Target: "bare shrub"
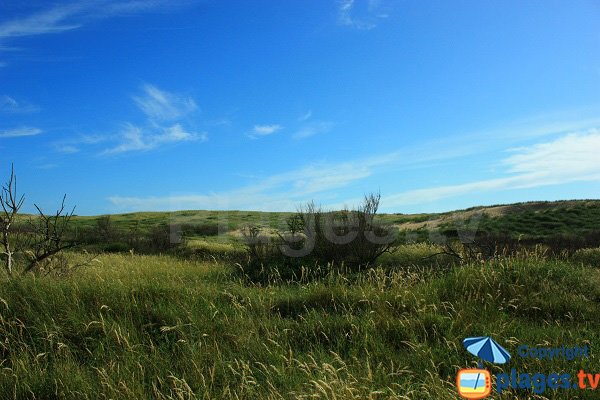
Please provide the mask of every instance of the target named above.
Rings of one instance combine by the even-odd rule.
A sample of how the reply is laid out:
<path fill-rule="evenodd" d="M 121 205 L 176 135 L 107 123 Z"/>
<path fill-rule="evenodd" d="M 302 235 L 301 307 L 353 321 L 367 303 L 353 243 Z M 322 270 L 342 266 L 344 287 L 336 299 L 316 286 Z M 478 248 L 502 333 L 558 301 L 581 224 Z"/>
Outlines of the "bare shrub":
<path fill-rule="evenodd" d="M 8 180 L 0 193 L 0 202 L 2 209 L 2 214 L 0 218 L 1 246 L 5 271 L 9 276 L 13 276 L 17 271 L 22 274 L 35 273 L 63 268 L 68 264 L 60 254 L 65 250 L 75 246 L 75 242 L 69 234 L 68 226 L 74 212 L 74 208 L 67 212 L 65 204 L 66 196 L 64 196 L 60 206 L 54 214 L 45 214 L 39 206 L 34 205 L 39 214 L 29 218 L 27 223 L 23 224 L 23 217 L 18 214 L 25 201 L 24 195 L 18 196 L 17 181 L 13 166 L 11 172 Z M 19 225 L 15 225 L 19 217 L 21 220 Z"/>
<path fill-rule="evenodd" d="M 370 194 L 365 197 L 362 204 L 356 210 L 325 211 L 312 202 L 307 204 L 287 221 L 288 231 L 281 233 L 275 238 L 270 238 L 262 234 L 260 228 L 254 226 L 246 228 L 244 235 L 248 253 L 248 270 L 255 272 L 257 269 L 267 274 L 275 268 L 282 277 L 291 277 L 303 275 L 303 267 L 314 265 L 337 267 L 351 272 L 372 266 L 380 255 L 391 250 L 394 245 L 397 232 L 379 221 L 376 217 L 379 206 L 380 194 Z M 328 268 L 322 268 L 325 274 Z"/>

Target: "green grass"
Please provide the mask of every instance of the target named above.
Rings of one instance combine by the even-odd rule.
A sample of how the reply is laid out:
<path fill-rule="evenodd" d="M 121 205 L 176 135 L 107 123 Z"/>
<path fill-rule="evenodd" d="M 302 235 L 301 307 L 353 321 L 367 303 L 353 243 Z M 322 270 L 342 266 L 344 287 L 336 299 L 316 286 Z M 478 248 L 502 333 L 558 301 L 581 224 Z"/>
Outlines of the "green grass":
<path fill-rule="evenodd" d="M 412 264 L 436 249 L 417 245 L 402 249 L 394 268 L 380 268 L 354 276 L 330 275 L 321 280 L 308 283 L 255 286 L 242 283 L 230 264 L 184 260 L 168 256 L 102 255 L 97 262 L 67 278 L 27 278 L 4 281 L 0 287 L 0 399 L 286 399 L 290 398 L 347 399 L 457 399 L 454 382 L 458 368 L 476 365 L 476 360 L 463 349 L 460 341 L 467 336 L 492 335 L 515 355 L 518 344 L 541 345 L 592 344 L 592 357 L 580 362 L 523 360 L 515 356 L 509 366 L 523 372 L 577 372 L 580 368 L 600 373 L 600 364 L 594 347 L 600 340 L 600 270 L 592 266 L 594 261 L 566 262 L 533 255 L 526 259 L 505 259 L 486 264 L 466 265 L 443 271 Z M 595 392 L 547 391 L 544 398 L 599 398 Z M 535 398 L 529 391 L 505 392 L 499 399 Z M 493 373 L 510 369 L 487 365 Z"/>
<path fill-rule="evenodd" d="M 132 228 L 137 224 L 141 230 L 145 231 L 154 226 L 162 224 L 204 224 L 209 223 L 220 224 L 228 230 L 240 229 L 246 225 L 253 224 L 257 224 L 266 227 L 275 228 L 279 228 L 285 225 L 286 218 L 294 213 L 276 212 L 236 211 L 209 211 L 199 210 L 197 211 L 155 212 L 144 212 L 121 214 L 110 214 L 111 222 L 115 227 L 126 231 Z M 79 228 L 91 228 L 96 226 L 97 216 L 75 216 L 72 221 L 73 226 Z"/>
<path fill-rule="evenodd" d="M 577 235 L 600 230 L 600 201 L 569 201 L 567 202 L 559 202 L 537 203 L 506 206 L 510 208 L 502 215 L 491 217 L 484 215 L 480 222 L 478 228 L 483 231 L 508 234 L 514 237 L 534 238 L 538 239 L 561 235 Z"/>

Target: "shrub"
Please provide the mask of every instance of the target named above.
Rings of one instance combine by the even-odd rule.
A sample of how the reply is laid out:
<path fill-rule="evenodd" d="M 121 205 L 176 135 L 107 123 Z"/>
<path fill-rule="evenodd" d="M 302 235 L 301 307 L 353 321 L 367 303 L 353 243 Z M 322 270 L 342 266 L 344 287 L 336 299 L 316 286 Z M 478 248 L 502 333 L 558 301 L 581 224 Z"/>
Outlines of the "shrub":
<path fill-rule="evenodd" d="M 600 247 L 598 248 L 589 248 L 577 250 L 573 255 L 573 261 L 587 265 L 595 267 L 600 267 Z"/>
<path fill-rule="evenodd" d="M 158 225 L 151 228 L 146 237 L 142 242 L 139 251 L 153 253 L 162 252 L 179 247 L 183 244 L 183 238 L 178 233 L 173 231 L 170 225 L 166 224 Z"/>
<path fill-rule="evenodd" d="M 111 242 L 102 247 L 103 251 L 111 253 L 126 252 L 132 248 L 127 243 L 119 242 Z"/>
<path fill-rule="evenodd" d="M 366 195 L 361 206 L 355 210 L 325 211 L 311 202 L 287 220 L 288 231 L 271 238 L 263 234 L 260 227 L 250 226 L 243 231 L 248 255 L 248 268 L 244 271 L 246 275 L 252 278 L 271 276 L 275 273 L 283 278 L 299 277 L 304 274 L 303 269 L 306 265 L 337 266 L 351 272 L 373 265 L 378 257 L 391 249 L 395 241 L 397 232 L 376 219 L 380 198 L 379 194 Z M 324 273 L 328 268 L 323 268 Z"/>
<path fill-rule="evenodd" d="M 198 223 L 196 224 L 183 224 L 181 227 L 182 234 L 187 237 L 188 236 L 217 236 L 220 232 L 218 223 Z"/>

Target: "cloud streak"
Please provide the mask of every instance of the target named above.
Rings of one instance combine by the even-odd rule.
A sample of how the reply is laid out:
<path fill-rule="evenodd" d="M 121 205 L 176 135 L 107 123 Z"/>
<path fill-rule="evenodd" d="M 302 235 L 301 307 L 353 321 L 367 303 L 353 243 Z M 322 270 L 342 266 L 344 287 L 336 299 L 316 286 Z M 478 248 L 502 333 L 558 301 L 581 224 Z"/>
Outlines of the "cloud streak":
<path fill-rule="evenodd" d="M 272 211 L 291 210 L 317 195 L 322 199 L 335 199 L 338 190 L 367 179 L 381 171 L 387 171 L 392 165 L 396 170 L 426 167 L 446 160 L 458 158 L 464 154 L 451 149 L 427 152 L 411 149 L 340 163 L 313 163 L 298 169 L 269 176 L 237 189 L 219 193 L 144 197 L 126 196 L 113 196 L 109 198 L 110 203 L 119 210 L 134 210 L 231 209 Z M 507 151 L 511 153 L 501 161 L 504 176 L 471 182 L 411 190 L 382 197 L 382 206 L 388 209 L 402 206 L 426 203 L 446 198 L 484 192 L 529 188 L 583 181 L 600 181 L 600 160 L 594 152 L 600 147 L 600 131 L 593 129 L 583 132 L 567 134 L 551 140 Z M 333 204 L 343 204 L 353 199 L 338 199 Z"/>
<path fill-rule="evenodd" d="M 254 125 L 254 126 L 251 132 L 248 136 L 253 139 L 257 138 L 271 135 L 283 129 L 282 125 L 276 124 L 272 124 L 270 125 Z"/>
<path fill-rule="evenodd" d="M 327 121 L 317 121 L 304 126 L 294 133 L 293 138 L 297 140 L 305 139 L 315 135 L 329 132 L 333 127 L 334 123 Z"/>
<path fill-rule="evenodd" d="M 174 2 L 165 0 L 149 0 L 145 1 L 137 0 L 80 0 L 71 3 L 54 6 L 29 15 L 6 21 L 0 23 L 0 39 L 59 33 L 79 28 L 89 21 L 133 13 L 146 12 L 157 8 L 169 6 L 173 8 Z M 192 3 L 187 1 L 180 4 Z"/>
<path fill-rule="evenodd" d="M 226 192 L 209 194 L 178 195 L 159 197 L 139 197 L 113 196 L 108 199 L 111 204 L 119 209 L 126 210 L 170 210 L 193 209 L 215 209 L 228 210 L 235 209 L 258 210 L 292 210 L 299 204 L 310 200 L 312 195 L 346 186 L 354 182 L 370 176 L 372 166 L 353 163 L 342 163 L 340 164 L 315 164 L 281 174 L 272 175 L 257 182 L 238 189 Z"/>
<path fill-rule="evenodd" d="M 155 149 L 163 145 L 184 142 L 200 141 L 201 142 L 208 140 L 207 133 L 193 133 L 185 131 L 180 124 L 176 124 L 169 127 L 160 128 L 158 133 L 146 133 L 142 128 L 128 123 L 125 128 L 121 133 L 121 143 L 113 147 L 104 150 L 100 155 L 112 155 L 135 151 L 147 151 Z"/>
<path fill-rule="evenodd" d="M 187 116 L 198 108 L 193 99 L 163 90 L 153 85 L 145 84 L 142 88 L 142 94 L 133 97 L 133 101 L 143 113 L 145 122 L 139 123 L 125 122 L 118 134 L 100 135 L 85 135 L 60 142 L 54 143 L 55 151 L 65 154 L 71 154 L 78 153 L 85 147 L 95 148 L 99 156 L 111 156 L 135 152 L 145 152 L 153 150 L 169 145 L 186 142 L 204 142 L 208 140 L 208 134 L 204 132 L 197 132 L 186 127 L 181 121 Z"/>
<path fill-rule="evenodd" d="M 0 131 L 0 138 L 12 138 L 23 137 L 36 136 L 42 134 L 43 132 L 41 129 L 32 127 L 22 127 Z"/>
<path fill-rule="evenodd" d="M 385 8 L 381 0 L 338 0 L 338 20 L 339 24 L 361 30 L 370 30 L 376 28 L 378 20 L 384 18 L 388 18 L 388 13 L 383 9 Z M 360 4 L 362 10 L 356 10 Z"/>
<path fill-rule="evenodd" d="M 320 198 L 331 197 L 332 192 L 369 178 L 379 170 L 390 165 L 403 166 L 407 168 L 455 156 L 454 154 L 440 152 L 425 155 L 412 151 L 394 152 L 340 163 L 311 163 L 300 168 L 262 178 L 238 189 L 219 193 L 207 194 L 175 195 L 145 197 L 125 196 L 113 196 L 108 199 L 113 206 L 120 210 L 179 210 L 183 209 L 260 210 L 266 211 L 281 210 L 294 210 L 298 205 L 311 200 L 318 194 Z"/>
<path fill-rule="evenodd" d="M 76 30 L 92 21 L 135 13 L 147 12 L 156 9 L 168 7 L 172 8 L 193 3 L 196 0 L 185 0 L 177 2 L 166 0 L 79 0 L 64 4 L 57 5 L 43 9 L 31 14 L 0 22 L 0 53 L 15 50 L 6 43 L 18 38 L 61 33 Z M 6 66 L 6 62 L 0 62 L 0 67 Z"/>
<path fill-rule="evenodd" d="M 162 121 L 175 120 L 185 116 L 198 109 L 197 105 L 193 99 L 189 97 L 179 96 L 160 89 L 153 85 L 147 84 L 142 86 L 143 95 L 139 96 L 133 96 L 133 100 L 143 113 L 144 112 L 151 120 Z"/>
<path fill-rule="evenodd" d="M 82 24 L 73 22 L 66 22 L 69 18 L 74 16 L 86 9 L 84 3 L 79 4 L 75 3 L 74 4 L 58 6 L 21 18 L 17 18 L 6 22 L 0 23 L 0 39 L 56 33 L 79 28 Z"/>
<path fill-rule="evenodd" d="M 24 102 L 18 101 L 12 97 L 5 95 L 0 97 L 0 112 L 11 114 L 22 114 L 33 113 L 39 111 L 39 108 L 31 104 Z"/>
<path fill-rule="evenodd" d="M 600 181 L 600 160 L 597 156 L 597 151 L 600 147 L 600 131 L 593 129 L 586 132 L 567 134 L 549 142 L 540 143 L 511 150 L 514 154 L 501 161 L 505 171 L 509 176 L 460 184 L 418 189 L 384 197 L 381 203 L 387 207 L 392 207 L 436 201 L 446 198 L 475 193 L 514 189 L 521 189 L 571 183 L 581 181 Z"/>

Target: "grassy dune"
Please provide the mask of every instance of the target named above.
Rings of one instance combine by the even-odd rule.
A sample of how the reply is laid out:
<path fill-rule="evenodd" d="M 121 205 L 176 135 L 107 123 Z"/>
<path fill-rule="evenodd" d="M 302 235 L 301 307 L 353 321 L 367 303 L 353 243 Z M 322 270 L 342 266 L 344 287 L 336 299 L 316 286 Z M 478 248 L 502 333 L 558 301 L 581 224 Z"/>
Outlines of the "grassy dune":
<path fill-rule="evenodd" d="M 242 283 L 232 265 L 187 261 L 167 256 L 107 255 L 68 278 L 26 278 L 4 282 L 0 287 L 0 399 L 256 399 L 318 398 L 323 399 L 457 399 L 454 381 L 458 368 L 476 365 L 476 360 L 462 348 L 461 341 L 466 336 L 493 335 L 514 355 L 519 344 L 546 345 L 600 344 L 600 269 L 593 262 L 574 262 L 546 259 L 540 254 L 444 269 L 408 266 L 433 249 L 420 244 L 401 248 L 397 269 L 377 269 L 354 277 L 331 273 L 323 280 L 290 285 L 278 282 L 263 287 Z M 591 358 L 581 361 L 560 361 L 544 362 L 514 357 L 509 367 L 526 372 L 567 372 L 575 375 L 580 368 L 600 373 L 600 361 L 593 346 Z M 596 391 L 548 391 L 542 396 L 525 391 L 503 393 L 501 399 L 550 398 L 599 398 Z M 492 373 L 505 371 L 497 366 L 488 365 Z"/>
<path fill-rule="evenodd" d="M 479 229 L 496 233 L 500 232 L 535 237 L 542 237 L 559 234 L 578 234 L 600 229 L 600 200 L 571 200 L 567 201 L 516 203 L 518 204 L 477 207 L 445 213 L 415 214 L 379 214 L 378 218 L 403 230 L 446 228 L 452 227 L 455 219 L 467 219 L 475 214 L 481 213 L 483 218 L 477 226 Z M 164 212 L 143 212 L 111 215 L 111 220 L 115 227 L 126 231 L 136 226 L 143 231 L 160 224 L 172 223 L 179 224 L 218 224 L 223 231 L 240 229 L 249 224 L 257 224 L 264 227 L 275 228 L 285 227 L 286 219 L 294 213 L 243 211 L 213 211 L 192 210 L 188 211 Z M 73 226 L 80 228 L 93 228 L 96 224 L 97 216 L 78 216 L 73 219 Z"/>

